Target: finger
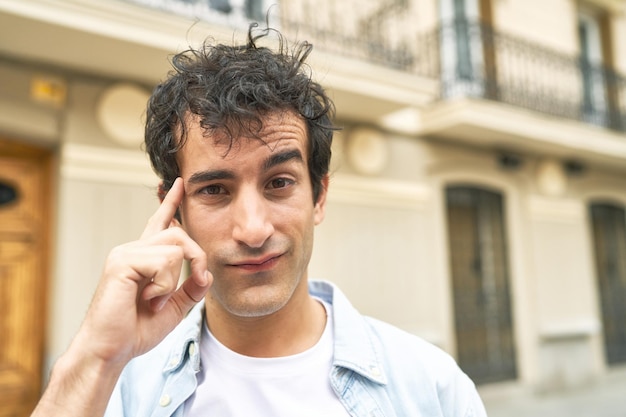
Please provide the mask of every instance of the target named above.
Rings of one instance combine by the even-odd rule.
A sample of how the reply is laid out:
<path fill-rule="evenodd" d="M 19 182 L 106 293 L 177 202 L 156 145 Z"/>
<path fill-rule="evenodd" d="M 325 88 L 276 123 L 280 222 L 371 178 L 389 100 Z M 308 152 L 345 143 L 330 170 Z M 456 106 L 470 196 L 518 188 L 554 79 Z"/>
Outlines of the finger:
<path fill-rule="evenodd" d="M 203 278 L 201 282 L 197 280 L 191 279 L 191 277 L 182 284 L 181 288 L 190 299 L 193 302 L 198 302 L 205 296 L 213 281 L 213 275 L 208 271 L 206 269 Z"/>
<path fill-rule="evenodd" d="M 178 245 L 155 245 L 153 246 L 130 246 L 119 249 L 109 256 L 105 269 L 105 274 L 113 278 L 117 281 L 121 280 L 122 282 L 128 280 L 137 282 L 146 286 L 149 284 L 155 284 L 155 286 L 167 286 L 166 282 L 172 281 L 176 283 L 180 276 L 184 255 L 184 251 L 182 247 Z"/>
<path fill-rule="evenodd" d="M 194 279 L 188 278 L 174 294 L 169 298 L 168 302 L 163 302 L 156 306 L 158 308 L 163 308 L 169 306 L 176 309 L 181 316 L 181 317 L 185 316 L 190 309 L 204 298 L 211 285 L 213 278 L 209 271 L 205 271 L 204 278 L 205 285 L 198 284 Z"/>
<path fill-rule="evenodd" d="M 200 285 L 207 285 L 205 272 L 208 270 L 207 261 L 207 256 L 203 249 L 180 227 L 171 227 L 158 233 L 146 240 L 137 243 L 157 246 L 160 245 L 176 245 L 183 249 L 183 257 L 190 262 L 190 267 L 191 273 L 189 277 Z"/>
<path fill-rule="evenodd" d="M 181 272 L 183 259 L 180 246 L 166 247 L 160 251 L 164 257 L 168 257 L 167 261 L 163 262 L 163 267 L 157 270 L 141 291 L 141 297 L 145 300 L 149 300 L 173 293 L 177 287 Z"/>
<path fill-rule="evenodd" d="M 192 256 L 185 256 L 188 261 L 189 259 L 190 275 L 186 281 L 192 281 L 197 285 L 203 287 L 210 285 L 212 277 L 208 270 L 206 253 L 196 244 L 199 251 L 194 250 Z M 185 252 L 191 255 L 192 251 Z"/>
<path fill-rule="evenodd" d="M 141 236 L 142 239 L 154 235 L 159 232 L 168 228 L 174 219 L 177 210 L 182 201 L 184 193 L 184 187 L 182 179 L 179 177 L 174 182 L 171 188 L 166 195 L 159 207 L 149 220 Z"/>
<path fill-rule="evenodd" d="M 144 240 L 135 243 L 142 245 L 135 249 L 149 252 L 140 257 L 137 253 L 133 254 L 151 266 L 141 271 L 144 282 L 140 290 L 141 298 L 149 303 L 152 311 L 157 312 L 163 308 L 176 288 L 180 274 L 183 259 L 189 260 L 191 273 L 184 286 L 184 290 L 189 296 L 183 301 L 179 301 L 183 309 L 204 297 L 212 279 L 207 270 L 207 261 L 206 254 L 202 249 L 185 231 L 178 227 L 172 227 Z"/>
<path fill-rule="evenodd" d="M 155 312 L 162 310 L 170 299 L 176 304 L 182 315 L 185 315 L 192 307 L 203 299 L 210 287 L 213 278 L 209 271 L 206 270 L 202 282 L 200 283 L 193 279 L 191 277 L 184 281 L 180 288 L 175 291 L 163 291 L 162 295 L 157 295 L 149 300 L 151 308 Z"/>

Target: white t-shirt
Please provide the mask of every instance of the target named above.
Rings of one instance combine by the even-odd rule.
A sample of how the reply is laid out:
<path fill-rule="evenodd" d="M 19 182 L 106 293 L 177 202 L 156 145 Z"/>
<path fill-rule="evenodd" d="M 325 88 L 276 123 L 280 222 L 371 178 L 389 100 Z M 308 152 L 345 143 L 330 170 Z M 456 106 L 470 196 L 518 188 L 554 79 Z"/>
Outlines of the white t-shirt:
<path fill-rule="evenodd" d="M 329 377 L 332 366 L 333 352 L 333 332 L 331 306 L 323 302 L 327 315 L 326 327 L 319 341 L 311 348 L 303 352 L 292 356 L 273 358 L 258 358 L 241 355 L 222 345 L 210 332 L 205 322 L 203 330 L 200 355 L 203 369 L 197 374 L 198 386 L 195 393 L 185 402 L 184 417 L 218 416 L 223 417 L 278 417 L 282 416 L 295 417 L 321 416 L 334 417 L 345 417 L 349 416 L 331 387 Z"/>

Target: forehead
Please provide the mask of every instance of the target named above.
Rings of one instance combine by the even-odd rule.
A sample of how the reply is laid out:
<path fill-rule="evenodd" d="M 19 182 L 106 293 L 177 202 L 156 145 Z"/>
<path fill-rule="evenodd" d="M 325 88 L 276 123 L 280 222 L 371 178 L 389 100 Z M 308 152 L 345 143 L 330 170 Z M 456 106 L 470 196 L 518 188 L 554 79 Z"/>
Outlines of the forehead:
<path fill-rule="evenodd" d="M 274 111 L 259 116 L 261 126 L 254 122 L 233 123 L 226 128 L 210 129 L 204 129 L 200 123 L 200 117 L 196 115 L 188 116 L 185 121 L 186 135 L 182 148 L 177 154 L 177 159 L 183 158 L 191 152 L 197 152 L 199 147 L 207 150 L 212 149 L 216 155 L 224 158 L 240 156 L 240 153 L 246 154 L 252 148 L 266 147 L 270 150 L 288 145 L 297 146 L 302 149 L 303 155 L 307 155 L 308 131 L 305 121 L 298 115 L 291 111 Z"/>

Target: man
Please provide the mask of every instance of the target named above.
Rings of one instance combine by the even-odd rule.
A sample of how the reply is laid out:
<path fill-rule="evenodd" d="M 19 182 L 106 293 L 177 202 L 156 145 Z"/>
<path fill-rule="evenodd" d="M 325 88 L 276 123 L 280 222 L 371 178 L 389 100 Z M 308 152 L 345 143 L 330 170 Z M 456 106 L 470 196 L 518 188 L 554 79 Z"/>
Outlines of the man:
<path fill-rule="evenodd" d="M 277 52 L 256 45 L 270 30 L 255 37 L 251 27 L 246 46 L 212 45 L 177 55 L 173 61 L 175 71 L 154 92 L 148 106 L 145 143 L 154 168 L 162 179 L 159 191 L 162 204 L 149 221 L 140 239 L 113 249 L 107 260 L 101 280 L 84 322 L 68 350 L 56 363 L 47 389 L 33 415 L 38 416 L 248 416 L 485 416 L 485 411 L 473 384 L 448 355 L 419 339 L 389 325 L 359 315 L 339 290 L 329 283 L 308 281 L 307 270 L 312 250 L 314 227 L 324 219 L 328 186 L 333 106 L 323 89 L 308 76 L 304 62 L 312 47 L 306 43 L 291 53 L 279 34 Z M 180 287 L 176 288 L 183 261 L 189 260 L 191 275 Z"/>

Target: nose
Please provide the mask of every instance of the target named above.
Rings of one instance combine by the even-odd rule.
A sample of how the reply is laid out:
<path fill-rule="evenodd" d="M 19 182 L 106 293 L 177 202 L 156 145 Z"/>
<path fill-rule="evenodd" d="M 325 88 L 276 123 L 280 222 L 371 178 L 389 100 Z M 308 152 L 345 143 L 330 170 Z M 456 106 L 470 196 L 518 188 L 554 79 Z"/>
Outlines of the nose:
<path fill-rule="evenodd" d="M 241 192 L 233 202 L 233 220 L 234 224 L 233 231 L 233 239 L 252 248 L 261 248 L 267 240 L 272 234 L 274 229 L 269 216 L 270 214 L 266 199 L 255 190 L 251 191 Z"/>

